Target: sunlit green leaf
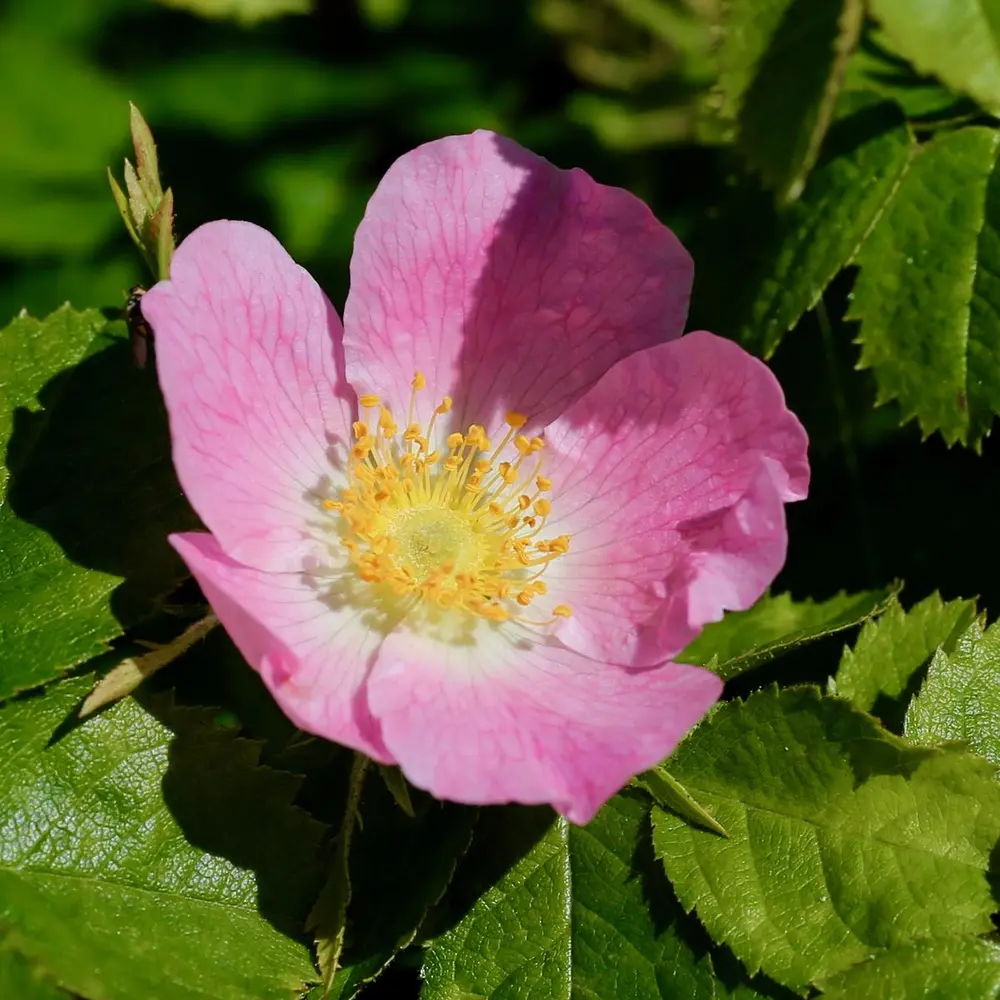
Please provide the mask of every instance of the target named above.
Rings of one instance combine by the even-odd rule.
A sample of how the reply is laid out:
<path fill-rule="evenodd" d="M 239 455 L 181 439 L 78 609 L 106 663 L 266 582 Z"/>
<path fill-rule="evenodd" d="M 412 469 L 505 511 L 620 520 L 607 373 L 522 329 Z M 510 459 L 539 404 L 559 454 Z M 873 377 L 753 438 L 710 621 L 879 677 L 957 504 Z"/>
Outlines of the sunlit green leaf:
<path fill-rule="evenodd" d="M 894 597 L 879 619 L 864 624 L 853 649 L 845 649 L 832 687 L 839 694 L 851 700 L 861 709 L 872 710 L 880 697 L 894 699 L 902 695 L 916 672 L 941 645 L 949 646 L 969 625 L 975 614 L 975 600 L 961 600 L 943 602 L 939 594 L 933 593 L 906 612 Z"/>
<path fill-rule="evenodd" d="M 825 601 L 815 602 L 809 599 L 797 602 L 788 594 L 766 595 L 745 612 L 727 612 L 722 621 L 708 625 L 677 659 L 683 662 L 706 666 L 728 680 L 808 643 L 857 625 L 881 613 L 891 598 L 892 590 L 875 590 L 852 594 L 841 593 Z"/>
<path fill-rule="evenodd" d="M 289 804 L 299 783 L 292 775 L 257 767 L 258 746 L 207 726 L 204 713 L 155 705 L 152 713 L 129 699 L 71 729 L 67 722 L 92 683 L 90 676 L 61 682 L 42 696 L 13 701 L 0 708 L 0 924 L 15 928 L 26 957 L 43 965 L 61 985 L 84 995 L 116 1000 L 150 997 L 164 1000 L 285 1000 L 314 976 L 308 948 L 296 939 L 318 879 L 316 852 L 321 827 Z"/>
<path fill-rule="evenodd" d="M 879 403 L 897 399 L 904 420 L 916 418 L 925 436 L 937 430 L 948 443 L 963 442 L 977 447 L 1000 408 L 1000 193 L 1000 175 L 996 170 L 1000 133 L 988 128 L 973 127 L 941 134 L 919 149 L 893 200 L 856 259 L 861 268 L 847 318 L 861 320 L 859 367 L 873 368 L 879 391 Z"/>
<path fill-rule="evenodd" d="M 948 652 L 940 648 L 935 654 L 921 689 L 908 708 L 905 721 L 905 735 L 916 742 L 929 743 L 964 740 L 973 751 L 1000 765 L 1000 628 L 996 623 L 985 631 L 981 620 L 976 620 L 954 642 Z"/>
<path fill-rule="evenodd" d="M 888 951 L 821 984 L 823 997 L 835 1000 L 924 1000 L 931 997 L 940 1000 L 994 1000 L 1000 992 L 1000 945 L 981 939 L 960 937 L 924 941 Z"/>
<path fill-rule="evenodd" d="M 691 947 L 690 929 L 656 868 L 648 838 L 648 808 L 645 797 L 624 793 L 611 800 L 587 827 L 574 827 L 545 810 L 511 808 L 487 812 L 473 848 L 459 872 L 474 883 L 467 909 L 460 899 L 458 923 L 430 943 L 424 969 L 423 1000 L 454 1000 L 474 997 L 486 1000 L 568 1000 L 581 997 L 706 1000 L 715 996 L 710 964 Z"/>
<path fill-rule="evenodd" d="M 654 843 L 682 904 L 695 910 L 713 938 L 728 945 L 752 973 L 760 969 L 786 986 L 800 989 L 886 951 L 926 938 L 987 933 L 996 906 L 988 877 L 1000 828 L 1000 788 L 991 765 L 971 755 L 912 747 L 840 699 L 822 697 L 812 688 L 761 691 L 744 702 L 729 702 L 687 737 L 671 758 L 671 770 L 728 830 L 728 840 L 698 829 L 671 814 L 654 808 Z"/>
<path fill-rule="evenodd" d="M 844 83 L 844 89 L 870 91 L 899 104 L 909 119 L 947 119 L 976 109 L 972 102 L 957 95 L 932 77 L 919 75 L 909 62 L 897 53 L 883 31 L 869 25 L 858 47 L 848 62 Z"/>
<path fill-rule="evenodd" d="M 942 0 L 915 3 L 911 0 L 870 0 L 870 9 L 900 53 L 912 62 L 919 71 L 938 76 L 954 90 L 968 94 L 990 111 L 1000 112 L 1000 4 L 995 0 Z"/>

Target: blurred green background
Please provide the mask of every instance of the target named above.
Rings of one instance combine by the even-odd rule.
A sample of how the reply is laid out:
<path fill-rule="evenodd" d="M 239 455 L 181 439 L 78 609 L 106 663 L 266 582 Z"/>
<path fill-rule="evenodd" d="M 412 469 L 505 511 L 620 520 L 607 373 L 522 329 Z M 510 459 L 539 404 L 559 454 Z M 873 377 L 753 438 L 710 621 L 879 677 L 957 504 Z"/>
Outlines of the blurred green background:
<path fill-rule="evenodd" d="M 620 9 L 620 0 L 540 0 L 536 3 L 439 0 L 345 0 L 317 4 L 312 14 L 245 23 L 207 18 L 148 0 L 5 0 L 0 31 L 0 311 L 5 319 L 23 306 L 40 314 L 63 302 L 112 304 L 140 273 L 108 198 L 105 165 L 118 172 L 127 147 L 127 100 L 137 103 L 157 135 L 164 177 L 175 189 L 179 234 L 212 217 L 247 217 L 273 229 L 297 258 L 316 273 L 336 302 L 343 299 L 352 234 L 375 182 L 396 156 L 424 140 L 481 127 L 501 130 L 560 163 L 584 165 L 605 181 L 625 184 L 670 213 L 683 213 L 690 199 L 689 181 L 681 186 L 665 175 L 663 158 L 619 155 L 615 147 L 679 137 L 693 128 L 688 98 L 705 68 L 686 61 Z M 690 13 L 676 15 L 683 42 L 705 44 L 707 27 Z M 634 117 L 621 98 L 652 90 L 659 105 Z M 191 0 L 203 9 L 257 5 Z M 607 86 L 583 87 L 583 79 L 606 82 Z M 658 0 L 635 4 L 658 10 Z M 685 172 L 682 157 L 671 168 Z"/>
<path fill-rule="evenodd" d="M 502 131 L 563 166 L 582 166 L 600 181 L 633 189 L 694 249 L 699 270 L 714 264 L 697 253 L 736 166 L 719 125 L 710 126 L 702 112 L 713 100 L 712 44 L 720 0 L 342 0 L 317 4 L 312 12 L 247 23 L 268 0 L 6 0 L 0 4 L 0 322 L 24 309 L 41 316 L 68 299 L 76 306 L 120 306 L 129 285 L 145 277 L 110 196 L 104 168 L 119 170 L 128 148 L 128 100 L 140 106 L 158 141 L 163 178 L 174 188 L 179 236 L 212 217 L 248 218 L 272 229 L 342 306 L 353 231 L 381 172 L 402 152 L 433 137 L 485 127 Z M 827 293 L 823 315 L 809 314 L 772 361 L 813 440 L 814 488 L 810 500 L 790 510 L 791 558 L 779 585 L 814 598 L 905 578 L 910 601 L 939 587 L 946 596 L 981 594 L 987 607 L 1000 610 L 1000 589 L 985 553 L 997 546 L 997 446 L 987 440 L 983 456 L 920 439 L 912 425 L 899 431 L 893 407 L 875 409 L 871 375 L 852 371 L 857 358 L 851 326 L 839 322 L 851 278 L 846 274 Z M 886 64 L 868 48 L 850 70 L 873 80 Z M 203 17 L 182 8 L 189 4 L 219 15 L 241 6 L 245 17 Z M 938 87 L 910 90 L 923 103 L 941 101 Z M 282 0 L 286 8 L 304 7 L 307 0 Z"/>

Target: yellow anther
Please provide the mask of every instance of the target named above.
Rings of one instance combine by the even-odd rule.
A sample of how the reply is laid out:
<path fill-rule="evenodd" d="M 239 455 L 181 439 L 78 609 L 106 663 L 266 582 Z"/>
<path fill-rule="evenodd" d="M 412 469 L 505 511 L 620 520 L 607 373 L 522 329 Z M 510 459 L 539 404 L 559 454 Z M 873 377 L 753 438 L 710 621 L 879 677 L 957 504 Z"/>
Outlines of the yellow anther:
<path fill-rule="evenodd" d="M 570 537 L 567 535 L 562 535 L 548 542 L 550 551 L 560 554 L 563 554 L 569 551 Z"/>
<path fill-rule="evenodd" d="M 539 577 L 550 563 L 569 549 L 569 535 L 545 540 L 536 538 L 539 523 L 552 512 L 552 503 L 540 495 L 552 488 L 552 481 L 540 473 L 540 464 L 525 468 L 525 458 L 542 448 L 542 439 L 518 433 L 527 423 L 527 416 L 514 410 L 505 415 L 506 428 L 494 449 L 485 427 L 472 423 L 465 434 L 437 427 L 440 416 L 452 411 L 453 399 L 444 396 L 426 422 L 421 422 L 415 395 L 428 385 L 419 371 L 413 376 L 407 416 L 398 427 L 390 409 L 373 393 L 359 397 L 360 405 L 374 413 L 354 422 L 347 483 L 336 498 L 319 498 L 318 508 L 340 515 L 343 550 L 359 580 L 372 585 L 372 601 L 402 600 L 408 609 L 422 602 L 451 614 L 470 614 L 497 625 L 512 619 L 529 626 L 543 626 L 569 613 L 568 605 L 561 605 L 543 621 L 532 621 L 521 613 L 546 589 Z"/>
<path fill-rule="evenodd" d="M 551 612 L 555 617 L 566 618 L 570 618 L 572 615 L 572 610 L 570 606 L 565 604 L 555 605 Z"/>
<path fill-rule="evenodd" d="M 352 449 L 352 453 L 355 458 L 363 458 L 371 451 L 374 441 L 370 435 L 366 435 L 359 440 Z"/>

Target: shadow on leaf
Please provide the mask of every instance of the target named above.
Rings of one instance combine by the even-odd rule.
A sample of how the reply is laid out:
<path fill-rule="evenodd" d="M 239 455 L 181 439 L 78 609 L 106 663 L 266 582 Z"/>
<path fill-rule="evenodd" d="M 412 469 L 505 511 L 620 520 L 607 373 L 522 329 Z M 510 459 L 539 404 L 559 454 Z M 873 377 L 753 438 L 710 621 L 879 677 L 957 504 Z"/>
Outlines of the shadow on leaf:
<path fill-rule="evenodd" d="M 111 610 L 124 629 L 149 614 L 159 599 L 187 574 L 167 541 L 167 533 L 197 526 L 197 521 L 183 497 L 172 467 L 166 419 L 153 371 L 136 372 L 119 326 L 113 335 L 101 334 L 97 349 L 77 365 L 58 374 L 38 393 L 39 410 L 17 409 L 6 459 L 12 475 L 7 498 L 17 516 L 48 533 L 74 564 L 123 579 L 111 595 Z M 73 594 L 53 594 L 53 602 L 73 600 Z"/>

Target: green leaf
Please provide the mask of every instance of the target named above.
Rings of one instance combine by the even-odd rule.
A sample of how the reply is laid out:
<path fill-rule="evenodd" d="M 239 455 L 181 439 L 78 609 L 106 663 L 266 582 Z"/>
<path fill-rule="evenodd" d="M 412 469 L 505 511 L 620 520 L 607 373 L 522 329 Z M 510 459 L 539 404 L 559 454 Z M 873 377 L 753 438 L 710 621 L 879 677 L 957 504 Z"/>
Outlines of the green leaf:
<path fill-rule="evenodd" d="M 784 209 L 777 209 L 772 198 L 745 182 L 722 207 L 696 256 L 702 262 L 694 291 L 693 322 L 739 340 L 750 350 L 768 358 L 788 331 L 817 303 L 828 284 L 853 259 L 905 173 L 914 144 L 901 111 L 894 103 L 873 100 L 869 94 L 851 94 L 841 102 L 840 116 L 830 130 L 821 158 L 798 201 Z"/>
<path fill-rule="evenodd" d="M 106 650 L 106 642 L 151 612 L 157 599 L 187 575 L 166 541 L 167 533 L 196 525 L 179 489 L 172 467 L 165 416 L 154 377 L 134 371 L 122 323 L 108 324 L 98 311 L 78 313 L 65 306 L 43 321 L 21 316 L 0 332 L 0 539 L 0 640 L 4 662 L 0 677 L 0 698 L 53 679 L 66 669 Z"/>
<path fill-rule="evenodd" d="M 952 89 L 970 95 L 990 112 L 1000 112 L 1000 3 L 996 0 L 955 0 L 915 3 L 910 0 L 870 0 L 870 11 L 881 23 L 885 32 L 901 55 L 909 59 L 920 72 L 938 76 Z"/>
<path fill-rule="evenodd" d="M 934 78 L 917 74 L 909 62 L 896 52 L 884 32 L 869 25 L 864 32 L 859 46 L 848 62 L 844 83 L 844 90 L 867 90 L 897 102 L 909 119 L 934 120 L 953 118 L 960 114 L 977 111 L 976 106 L 969 99 L 958 97 Z"/>
<path fill-rule="evenodd" d="M 610 801 L 587 827 L 574 827 L 545 809 L 503 808 L 486 812 L 474 845 L 459 874 L 473 872 L 469 904 L 453 927 L 429 944 L 421 1000 L 564 1000 L 587 997 L 686 998 L 715 998 L 710 963 L 689 944 L 691 931 L 655 864 L 648 840 L 648 807 L 644 797 L 624 792 Z"/>
<path fill-rule="evenodd" d="M 671 758 L 671 770 L 729 831 L 728 840 L 696 829 L 671 814 L 654 808 L 654 844 L 682 904 L 696 912 L 714 939 L 729 946 L 752 974 L 759 969 L 785 985 L 798 990 L 885 951 L 923 938 L 985 933 L 993 928 L 990 916 L 996 906 L 987 877 L 1000 830 L 1000 788 L 990 764 L 970 755 L 912 747 L 845 702 L 809 688 L 771 689 L 725 705 L 687 737 Z"/>
<path fill-rule="evenodd" d="M 734 0 L 725 6 L 721 26 L 721 40 L 717 53 L 718 79 L 711 101 L 721 119 L 735 122 L 746 94 L 753 81 L 756 71 L 793 0 Z"/>
<path fill-rule="evenodd" d="M 384 969 L 400 949 L 410 945 L 430 908 L 441 899 L 470 843 L 477 813 L 473 808 L 439 802 L 413 789 L 414 817 L 405 816 L 383 783 L 372 779 L 367 783 L 361 806 L 362 827 L 355 832 L 351 853 L 351 881 L 353 888 L 340 967 L 330 995 L 333 1000 L 348 1000 Z"/>
<path fill-rule="evenodd" d="M 944 645 L 948 648 L 975 617 L 975 600 L 957 600 L 945 603 L 936 592 L 905 612 L 894 596 L 885 612 L 879 618 L 864 624 L 853 649 L 845 649 L 835 678 L 831 686 L 834 692 L 851 700 L 858 708 L 868 711 L 874 709 L 881 698 L 895 699 L 903 695 L 912 678 L 938 647 Z"/>
<path fill-rule="evenodd" d="M 9 938 L 0 940 L 0 997 L 9 998 L 13 1000 L 69 1000 L 68 994 L 61 990 L 44 970 L 27 959 Z"/>
<path fill-rule="evenodd" d="M 915 742 L 930 744 L 951 741 L 965 741 L 972 751 L 1000 765 L 1000 628 L 996 623 L 984 632 L 983 621 L 974 620 L 948 651 L 937 649 L 921 689 L 907 709 L 904 734 Z"/>
<path fill-rule="evenodd" d="M 856 260 L 861 269 L 846 318 L 861 321 L 859 368 L 873 368 L 878 388 L 878 404 L 897 399 L 903 421 L 916 418 L 925 436 L 938 429 L 947 443 L 964 442 L 977 448 L 1000 408 L 1000 222 L 1000 176 L 995 171 L 1000 134 L 990 128 L 974 127 L 940 134 L 919 149 L 894 198 Z"/>
<path fill-rule="evenodd" d="M 894 591 L 886 589 L 847 594 L 842 592 L 823 602 L 806 601 L 794 602 L 789 594 L 765 595 L 745 612 L 728 612 L 720 622 L 710 624 L 677 658 L 680 662 L 706 666 L 724 679 L 728 680 L 808 643 L 857 625 L 881 613 L 893 598 Z"/>
<path fill-rule="evenodd" d="M 911 1000 L 995 1000 L 1000 992 L 1000 945 L 976 938 L 952 938 L 921 941 L 909 946 L 891 950 L 867 962 L 860 964 L 821 984 L 823 997 L 833 1000 Z"/>
<path fill-rule="evenodd" d="M 849 55 L 857 44 L 864 16 L 862 0 L 792 0 L 787 6 L 745 95 L 740 113 L 738 142 L 750 165 L 761 173 L 766 184 L 776 190 L 780 200 L 794 200 L 801 194 L 807 174 L 816 161 L 824 137 L 829 126 Z M 741 5 L 738 0 L 730 3 L 730 10 Z M 741 0 L 744 7 L 754 5 L 748 0 Z"/>
<path fill-rule="evenodd" d="M 313 5 L 312 0 L 159 0 L 163 5 L 188 11 L 204 18 L 226 20 L 232 20 L 247 26 L 291 14 L 305 14 L 311 12 Z"/>
<path fill-rule="evenodd" d="M 317 880 L 316 851 L 322 827 L 290 804 L 298 786 L 297 777 L 257 766 L 259 745 L 207 727 L 204 712 L 157 706 L 153 715 L 129 699 L 71 729 L 67 720 L 93 682 L 89 676 L 62 681 L 43 696 L 18 699 L 0 708 L 0 924 L 14 928 L 26 957 L 44 966 L 66 989 L 105 1000 L 206 1000 L 284 1000 L 315 977 L 307 947 L 288 935 L 300 928 Z"/>

